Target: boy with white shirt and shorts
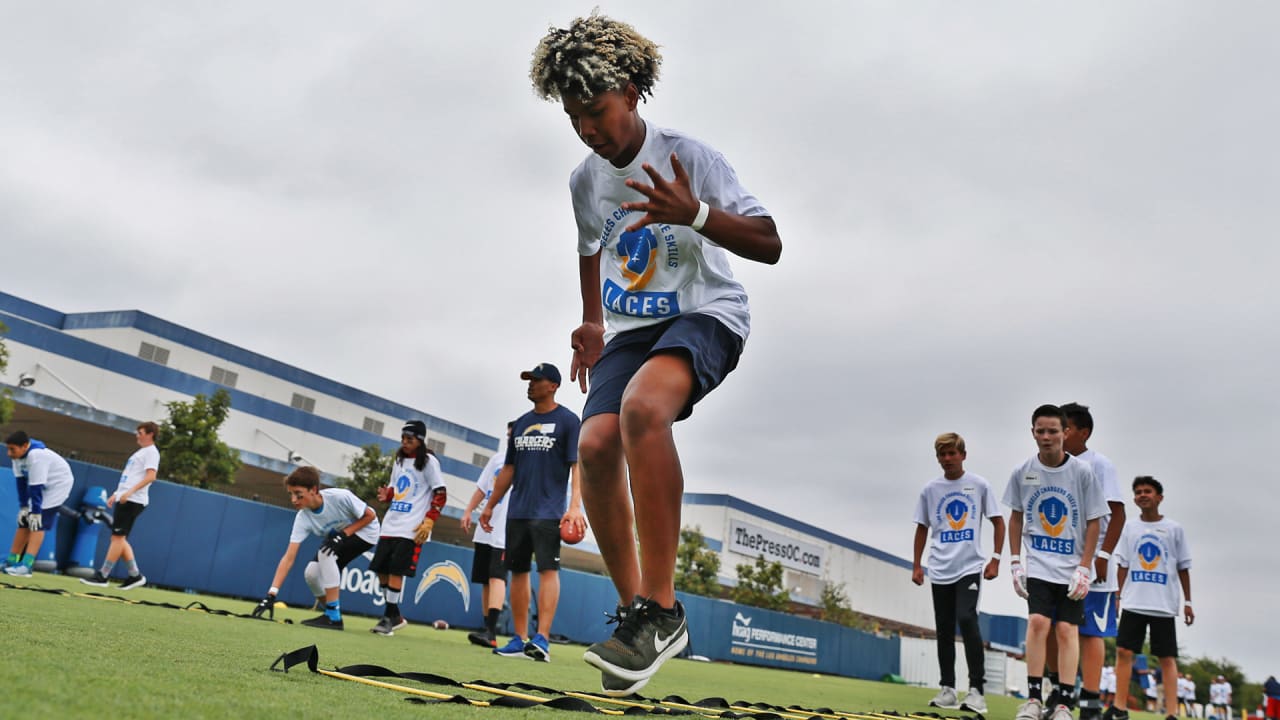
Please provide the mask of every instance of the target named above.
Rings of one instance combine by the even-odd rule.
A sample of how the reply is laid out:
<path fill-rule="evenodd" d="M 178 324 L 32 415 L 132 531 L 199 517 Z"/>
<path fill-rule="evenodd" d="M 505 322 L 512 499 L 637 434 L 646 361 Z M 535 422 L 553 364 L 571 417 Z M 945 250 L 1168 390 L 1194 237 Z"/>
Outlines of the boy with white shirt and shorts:
<path fill-rule="evenodd" d="M 127 575 L 119 589 L 127 590 L 145 585 L 147 579 L 140 572 L 134 551 L 127 539 L 137 519 L 149 504 L 149 486 L 155 481 L 161 457 L 155 443 L 158 426 L 153 422 L 146 422 L 137 426 L 135 436 L 139 449 L 135 451 L 126 464 L 116 491 L 107 500 L 108 508 L 115 507 L 111 525 L 111 539 L 102 567 L 90 577 L 81 579 L 82 583 L 95 586 L 106 587 L 114 566 L 121 559 L 125 561 Z"/>
<path fill-rule="evenodd" d="M 426 448 L 426 426 L 424 421 L 415 419 L 406 422 L 402 429 L 401 446 L 397 451 L 390 473 L 389 485 L 379 489 L 379 501 L 390 503 L 381 523 L 381 532 L 369 569 L 378 575 L 384 599 L 384 615 L 370 631 L 388 637 L 408 624 L 399 610 L 405 578 L 415 576 L 422 545 L 427 542 L 436 521 L 447 500 L 447 490 L 439 462 L 434 453 Z"/>
<path fill-rule="evenodd" d="M 1219 720 L 1231 720 L 1230 706 L 1231 702 L 1232 689 L 1230 684 L 1223 675 L 1218 675 L 1209 687 L 1209 698 L 1213 715 Z"/>
<path fill-rule="evenodd" d="M 29 577 L 46 532 L 55 532 L 60 508 L 69 496 L 74 480 L 70 467 L 66 460 L 37 440 L 33 440 L 23 431 L 16 431 L 5 439 L 7 454 L 11 461 L 15 479 L 19 509 L 16 521 L 16 529 L 10 553 L 5 562 L 5 573 L 14 576 Z"/>
<path fill-rule="evenodd" d="M 268 592 L 251 613 L 255 618 L 273 614 L 277 594 L 294 563 L 301 544 L 309 534 L 325 538 L 314 560 L 308 563 L 304 571 L 304 577 L 313 595 L 323 604 L 324 613 L 314 618 L 302 621 L 301 625 L 343 631 L 344 625 L 340 609 L 339 594 L 342 571 L 348 564 L 374 546 L 379 537 L 380 526 L 374 510 L 346 488 L 320 488 L 320 472 L 310 465 L 295 469 L 284 481 L 293 506 L 297 509 L 288 545 L 280 560 Z"/>
<path fill-rule="evenodd" d="M 730 271 L 729 254 L 772 265 L 779 260 L 783 246 L 770 212 L 742 184 L 723 155 L 694 137 L 647 123 L 638 113 L 639 102 L 653 93 L 662 60 L 658 46 L 630 25 L 596 13 L 548 32 L 535 48 L 530 77 L 540 98 L 560 102 L 576 135 L 592 152 L 570 175 L 570 190 L 577 227 L 582 324 L 571 333 L 571 376 L 587 392 L 580 438 L 584 501 L 601 553 L 618 595 L 617 628 L 609 639 L 590 646 L 583 659 L 601 671 L 603 692 L 619 697 L 636 691 L 689 642 L 684 609 L 676 600 L 674 583 L 684 477 L 672 434 L 673 424 L 690 416 L 695 404 L 721 383 L 736 366 L 750 329 L 747 293 Z"/>
<path fill-rule="evenodd" d="M 1163 499 L 1163 485 L 1151 476 L 1138 476 L 1133 482 L 1134 501 L 1141 511 L 1140 517 L 1127 523 L 1115 554 L 1122 610 L 1117 638 L 1117 681 L 1116 704 L 1103 716 L 1108 720 L 1128 720 L 1127 699 L 1134 655 L 1141 652 L 1150 627 L 1150 653 L 1158 658 L 1164 682 L 1166 716 L 1176 717 L 1178 710 L 1178 688 L 1176 621 L 1181 606 L 1186 625 L 1191 625 L 1196 617 L 1192 608 L 1190 581 L 1191 555 L 1183 529 L 1179 524 L 1159 514 L 1159 506 Z M 1185 601 L 1180 603 L 1179 587 Z"/>
<path fill-rule="evenodd" d="M 1094 431 L 1094 422 L 1089 407 L 1074 402 L 1060 406 L 1066 419 L 1063 437 L 1064 451 L 1089 465 L 1098 482 L 1109 513 L 1100 518 L 1098 547 L 1094 557 L 1094 580 L 1084 601 L 1084 621 L 1079 630 L 1081 690 L 1079 700 L 1080 720 L 1096 720 L 1101 717 L 1103 707 L 1101 681 L 1102 666 L 1105 660 L 1105 638 L 1115 637 L 1119 613 L 1115 593 L 1118 588 L 1110 559 L 1125 524 L 1125 503 L 1114 464 L 1105 456 L 1086 446 Z M 1054 687 L 1045 705 L 1049 710 L 1056 704 L 1054 700 L 1061 695 L 1056 668 L 1054 635 L 1050 633 L 1047 660 Z M 1074 686 L 1074 678 L 1068 672 L 1067 688 Z"/>
<path fill-rule="evenodd" d="M 473 644 L 492 649 L 497 649 L 497 624 L 505 601 L 506 585 L 505 556 L 507 503 L 504 499 L 495 506 L 490 531 L 476 523 L 473 540 L 474 548 L 471 581 L 482 586 L 481 596 L 485 627 L 483 631 L 468 633 L 468 640 Z M 492 496 L 495 481 L 503 467 L 507 448 L 515 422 L 509 422 L 504 437 L 477 480 L 477 488 L 463 513 L 460 523 L 464 532 L 470 531 L 472 524 L 472 513 Z"/>
<path fill-rule="evenodd" d="M 1044 709 L 1042 681 L 1049 632 L 1056 633 L 1060 673 L 1073 678 L 1078 664 L 1078 626 L 1084 622 L 1083 602 L 1093 577 L 1092 562 L 1098 538 L 1099 519 L 1109 511 L 1090 467 L 1063 451 L 1064 413 L 1055 405 L 1041 405 L 1032 414 L 1032 432 L 1039 452 L 1013 471 L 1003 499 L 1010 508 L 1009 531 L 1011 554 L 1010 569 L 1016 594 L 1028 600 L 1026 659 L 1028 671 L 1028 700 L 1020 706 L 1014 720 L 1040 720 Z M 1049 709 L 1052 720 L 1070 720 L 1073 698 L 1068 694 Z"/>
<path fill-rule="evenodd" d="M 952 709 L 958 708 L 981 714 L 988 712 L 984 692 L 985 655 L 977 610 L 981 581 L 997 578 L 1005 528 L 995 493 L 983 477 L 965 471 L 963 464 L 967 456 L 964 439 L 956 433 L 943 433 L 934 440 L 935 454 L 944 474 L 927 484 L 919 495 L 914 518 L 916 525 L 912 582 L 922 585 L 926 574 L 921 561 L 926 542 L 930 547 L 928 574 L 931 585 L 941 680 L 939 693 L 929 702 L 930 706 Z M 969 676 L 969 690 L 962 704 L 957 698 L 955 671 L 955 627 L 961 627 Z M 983 518 L 992 522 L 994 536 L 993 551 L 988 561 L 982 548 L 981 534 Z"/>

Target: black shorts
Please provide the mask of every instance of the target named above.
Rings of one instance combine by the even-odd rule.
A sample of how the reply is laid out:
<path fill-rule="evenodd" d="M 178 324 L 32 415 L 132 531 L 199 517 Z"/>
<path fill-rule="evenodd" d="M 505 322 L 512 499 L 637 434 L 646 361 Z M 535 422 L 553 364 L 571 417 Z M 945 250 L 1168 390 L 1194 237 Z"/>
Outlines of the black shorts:
<path fill-rule="evenodd" d="M 131 501 L 127 501 L 116 505 L 111 524 L 112 535 L 128 537 L 136 520 L 145 509 L 145 505 Z"/>
<path fill-rule="evenodd" d="M 1065 622 L 1079 627 L 1084 621 L 1084 600 L 1071 600 L 1067 598 L 1068 586 L 1064 584 L 1051 583 L 1037 578 L 1027 578 L 1028 602 L 1028 614 L 1037 614 L 1048 617 L 1055 622 Z"/>
<path fill-rule="evenodd" d="M 559 520 L 538 519 L 509 519 L 507 523 L 507 531 L 505 557 L 507 570 L 513 573 L 525 573 L 531 571 L 531 559 L 536 555 L 539 571 L 558 570 L 560 565 L 560 539 Z"/>
<path fill-rule="evenodd" d="M 1125 609 L 1121 614 L 1117 636 L 1117 646 L 1138 653 L 1142 652 L 1143 644 L 1147 634 L 1147 628 L 1150 627 L 1150 653 L 1158 658 L 1177 656 L 1176 625 L 1176 618 L 1150 615 Z"/>
<path fill-rule="evenodd" d="M 744 346 L 743 339 L 714 317 L 698 313 L 690 313 L 659 323 L 619 333 L 610 339 L 590 373 L 590 389 L 582 414 L 583 421 L 596 414 L 620 414 L 623 391 L 644 362 L 657 354 L 674 354 L 687 358 L 691 364 L 694 382 L 690 397 L 676 419 L 682 420 L 690 416 L 695 404 L 723 381 L 737 365 Z"/>
<path fill-rule="evenodd" d="M 470 580 L 474 583 L 484 585 L 494 578 L 506 580 L 506 571 L 504 555 L 504 549 L 494 547 L 485 543 L 475 543 Z"/>
<path fill-rule="evenodd" d="M 407 577 L 415 577 L 421 548 L 413 539 L 397 537 L 381 537 L 377 544 L 373 558 L 369 564 L 369 569 L 379 575 L 391 575 Z"/>
<path fill-rule="evenodd" d="M 373 545 L 356 535 L 351 535 L 344 538 L 339 545 L 336 554 L 337 564 L 340 569 L 344 568 L 351 562 L 369 550 Z M 319 560 L 319 550 L 315 559 Z"/>

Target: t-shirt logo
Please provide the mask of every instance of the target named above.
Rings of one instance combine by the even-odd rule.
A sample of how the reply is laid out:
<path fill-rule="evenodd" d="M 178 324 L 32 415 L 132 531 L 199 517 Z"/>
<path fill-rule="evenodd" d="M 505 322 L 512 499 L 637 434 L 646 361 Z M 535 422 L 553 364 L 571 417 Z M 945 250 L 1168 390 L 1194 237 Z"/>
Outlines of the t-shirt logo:
<path fill-rule="evenodd" d="M 624 258 L 621 269 L 622 274 L 629 282 L 626 291 L 631 292 L 644 289 L 652 278 L 656 268 L 657 240 L 651 229 L 647 226 L 635 231 L 622 233 L 616 246 L 617 255 Z"/>
<path fill-rule="evenodd" d="M 412 508 L 412 503 L 405 500 L 409 495 L 413 486 L 413 479 L 406 473 L 402 473 L 395 481 L 393 485 L 394 494 L 393 499 L 389 507 L 389 511 L 402 512 L 409 512 Z"/>
<path fill-rule="evenodd" d="M 554 435 L 556 428 L 556 422 L 536 423 L 526 427 L 521 434 L 513 438 L 513 443 L 518 451 L 534 450 L 549 451 L 555 447 L 556 439 Z"/>
<path fill-rule="evenodd" d="M 1153 542 L 1145 542 L 1138 547 L 1138 558 L 1140 566 L 1145 570 L 1153 570 L 1159 565 L 1161 554 L 1159 547 Z"/>
<path fill-rule="evenodd" d="M 943 520 L 948 529 L 944 529 L 939 532 L 937 538 L 939 542 L 946 544 L 968 542 L 975 540 L 975 532 L 973 528 L 968 526 L 968 517 L 977 517 L 977 508 L 970 497 L 963 493 L 957 492 L 950 492 L 943 497 L 935 508 L 935 526 L 943 527 Z"/>
<path fill-rule="evenodd" d="M 1039 505 L 1039 519 L 1044 530 L 1052 537 L 1058 537 L 1066 527 L 1068 518 L 1068 511 L 1064 502 L 1056 497 L 1049 497 Z"/>
<path fill-rule="evenodd" d="M 1168 583 L 1168 573 L 1157 571 L 1164 559 L 1169 556 L 1167 548 L 1159 537 L 1152 533 L 1147 533 L 1139 538 L 1136 550 L 1136 556 L 1138 567 L 1131 570 L 1128 577 L 1131 582 L 1143 582 L 1164 585 Z"/>

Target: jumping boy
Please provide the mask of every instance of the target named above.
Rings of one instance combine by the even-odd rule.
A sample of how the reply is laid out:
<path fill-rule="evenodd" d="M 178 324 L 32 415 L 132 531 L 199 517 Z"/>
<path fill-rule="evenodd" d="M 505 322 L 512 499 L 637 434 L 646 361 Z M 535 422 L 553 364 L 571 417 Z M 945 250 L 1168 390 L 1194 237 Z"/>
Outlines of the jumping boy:
<path fill-rule="evenodd" d="M 648 124 L 638 113 L 638 102 L 652 94 L 662 59 L 657 46 L 627 24 L 595 13 L 545 35 L 534 51 L 530 75 L 538 96 L 561 104 L 576 134 L 592 153 L 571 173 L 570 186 L 578 236 L 582 323 L 571 335 L 571 376 L 587 392 L 580 443 L 587 514 L 619 597 L 618 626 L 612 637 L 589 647 L 583 659 L 600 670 L 605 693 L 626 695 L 642 687 L 667 659 L 679 653 L 689 642 L 685 614 L 675 595 L 674 576 L 679 535 L 683 477 L 672 434 L 672 424 L 689 416 L 695 403 L 717 386 L 736 365 L 751 324 L 746 294 L 729 270 L 729 254 L 772 265 L 779 260 L 782 244 L 770 213 L 741 184 L 722 154 L 685 134 Z"/>
<path fill-rule="evenodd" d="M 1109 720 L 1128 720 L 1127 704 L 1134 653 L 1141 653 L 1150 627 L 1150 653 L 1158 658 L 1164 681 L 1165 710 L 1167 717 L 1176 717 L 1178 709 L 1176 620 L 1181 606 L 1186 625 L 1191 625 L 1196 617 L 1192 608 L 1190 578 L 1191 555 L 1182 526 L 1160 514 L 1159 507 L 1163 499 L 1163 485 L 1152 476 L 1138 476 L 1133 482 L 1134 503 L 1141 511 L 1140 517 L 1127 523 L 1117 548 L 1116 557 L 1122 611 L 1117 638 L 1116 704 L 1103 715 Z"/>
<path fill-rule="evenodd" d="M 963 469 L 967 456 L 964 439 L 956 433 L 943 433 L 934 440 L 935 456 L 944 473 L 926 485 L 920 494 L 915 513 L 914 557 L 912 582 L 923 585 L 926 573 L 921 561 L 927 541 L 930 548 L 928 571 L 934 608 L 938 659 L 941 675 L 940 690 L 930 702 L 931 706 L 952 709 L 959 708 L 986 715 L 987 705 L 983 695 L 985 658 L 978 613 L 981 580 L 997 578 L 1006 527 L 995 494 L 985 479 Z M 963 637 L 970 689 L 961 704 L 957 697 L 955 671 L 955 629 L 958 623 Z M 994 533 L 993 554 L 986 560 L 981 539 L 983 518 L 990 519 Z"/>
<path fill-rule="evenodd" d="M 123 471 L 116 492 L 107 498 L 107 506 L 116 508 L 112 518 L 110 543 L 102 567 L 90 577 L 81 579 L 82 583 L 106 588 L 112 571 L 118 561 L 124 559 L 127 575 L 119 589 L 127 590 L 145 585 L 147 579 L 140 572 L 132 546 L 127 539 L 137 519 L 149 504 L 149 487 L 156 479 L 160 458 L 155 442 L 158 426 L 153 422 L 146 422 L 137 426 L 135 436 L 139 449 L 132 454 Z"/>
<path fill-rule="evenodd" d="M 16 520 L 16 530 L 4 571 L 11 576 L 31 576 L 35 558 L 47 532 L 55 532 L 60 507 L 69 496 L 74 480 L 67 461 L 37 440 L 32 440 L 24 431 L 16 431 L 5 439 L 7 455 L 11 460 L 16 483 L 19 509 Z"/>
<path fill-rule="evenodd" d="M 272 614 L 279 588 L 295 561 L 299 547 L 309 534 L 325 538 L 315 558 L 304 568 L 304 577 L 313 594 L 324 603 L 324 613 L 316 617 L 302 621 L 302 625 L 343 631 L 344 625 L 340 609 L 339 593 L 342 570 L 350 562 L 371 548 L 378 540 L 380 526 L 374 510 L 348 490 L 340 488 L 320 488 L 320 473 L 314 467 L 304 466 L 296 469 L 284 480 L 292 505 L 297 509 L 288 545 L 279 562 L 268 593 L 251 613 L 258 618 L 265 613 Z"/>
<path fill-rule="evenodd" d="M 1016 594 L 1028 601 L 1026 656 L 1028 672 L 1028 700 L 1019 707 L 1014 720 L 1040 720 L 1044 710 L 1042 684 L 1049 631 L 1055 632 L 1058 645 L 1058 666 L 1062 676 L 1074 678 L 1078 662 L 1078 628 L 1084 620 L 1084 599 L 1091 584 L 1093 559 L 1099 531 L 1099 518 L 1109 513 L 1099 485 L 1087 464 L 1063 452 L 1064 413 L 1055 405 L 1041 405 L 1032 414 L 1032 432 L 1039 452 L 1013 471 L 1003 499 L 1010 508 L 1009 533 L 1011 552 L 1011 573 Z M 1074 698 L 1066 693 L 1050 711 L 1051 720 L 1070 720 Z M 1026 540 L 1026 565 L 1020 555 Z"/>
<path fill-rule="evenodd" d="M 369 569 L 378 575 L 385 603 L 383 616 L 370 632 L 387 636 L 408 624 L 399 610 L 405 577 L 415 577 L 422 544 L 427 542 L 436 521 L 447 500 L 447 490 L 439 461 L 425 445 L 426 424 L 416 419 L 407 422 L 402 429 L 401 446 L 397 451 L 390 473 L 390 484 L 379 489 L 379 500 L 391 503 L 382 520 L 380 536 Z"/>

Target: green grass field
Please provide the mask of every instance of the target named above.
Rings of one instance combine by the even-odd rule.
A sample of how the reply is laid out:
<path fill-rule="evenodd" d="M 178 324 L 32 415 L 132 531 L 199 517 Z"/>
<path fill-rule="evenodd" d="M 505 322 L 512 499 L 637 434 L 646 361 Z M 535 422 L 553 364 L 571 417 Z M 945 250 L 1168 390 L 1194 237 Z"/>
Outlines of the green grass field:
<path fill-rule="evenodd" d="M 368 633 L 375 619 L 347 615 L 345 633 L 91 598 L 88 593 L 186 606 L 196 600 L 212 608 L 247 614 L 252 602 L 146 588 L 126 592 L 85 586 L 69 577 L 38 574 L 31 579 L 2 577 L 9 585 L 67 590 L 74 595 L 57 595 L 0 586 L 0 676 L 6 677 L 9 690 L 1 715 L 8 717 L 133 718 L 183 718 L 406 717 L 427 712 L 438 718 L 546 717 L 551 708 L 510 709 L 448 704 L 421 706 L 406 702 L 407 694 L 310 673 L 303 665 L 286 674 L 267 669 L 281 653 L 316 644 L 322 670 L 353 664 L 376 664 L 395 671 L 434 673 L 459 681 L 520 682 L 594 694 L 599 692 L 599 673 L 581 661 L 583 646 L 553 645 L 551 664 L 501 658 L 467 643 L 465 630 L 441 631 L 413 624 L 388 638 Z M 875 711 L 923 712 L 933 690 L 740 665 L 672 660 L 641 693 L 653 699 L 677 694 L 693 702 L 708 697 L 854 712 Z M 388 681 L 408 687 L 490 701 L 495 696 L 474 690 L 422 684 L 393 678 Z M 1018 701 L 991 695 L 989 718 L 1011 718 Z M 315 614 L 307 610 L 287 609 L 276 612 L 277 619 L 302 620 Z M 598 701 L 600 708 L 621 709 Z"/>

